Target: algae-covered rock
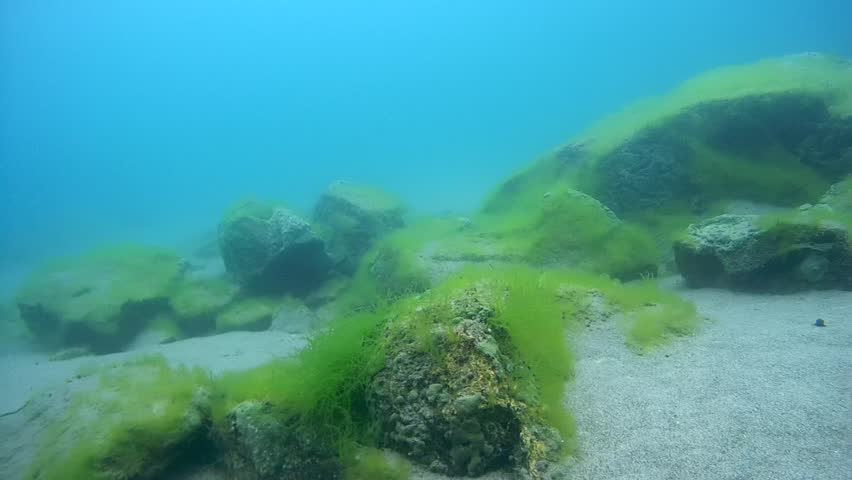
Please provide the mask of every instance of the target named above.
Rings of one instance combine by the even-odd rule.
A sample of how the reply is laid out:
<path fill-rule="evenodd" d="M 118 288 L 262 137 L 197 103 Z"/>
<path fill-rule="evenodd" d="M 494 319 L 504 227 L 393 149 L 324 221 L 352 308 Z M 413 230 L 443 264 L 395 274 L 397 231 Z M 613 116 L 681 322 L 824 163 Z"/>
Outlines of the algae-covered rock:
<path fill-rule="evenodd" d="M 305 220 L 286 208 L 247 201 L 234 206 L 221 222 L 219 228 L 219 245 L 226 268 L 243 286 L 251 290 L 263 292 L 289 292 L 297 294 L 305 294 L 318 285 L 329 275 L 330 261 L 326 253 L 324 241 L 317 235 L 311 225 Z"/>
<path fill-rule="evenodd" d="M 183 331 L 189 335 L 202 334 L 211 331 L 215 323 L 216 315 L 222 311 L 234 298 L 237 292 L 237 287 L 224 279 L 189 279 L 182 282 L 175 288 L 170 297 L 170 303 L 176 317 Z"/>
<path fill-rule="evenodd" d="M 210 378 L 203 370 L 169 369 L 164 359 L 155 357 L 140 360 L 104 373 L 97 388 L 79 392 L 74 396 L 63 418 L 43 433 L 37 457 L 26 478 L 32 480 L 96 479 L 115 480 L 164 478 L 167 471 L 180 460 L 204 455 L 210 447 L 207 437 L 207 427 L 210 417 Z"/>
<path fill-rule="evenodd" d="M 691 286 L 725 286 L 742 289 L 763 290 L 792 290 L 814 288 L 827 288 L 852 289 L 852 247 L 850 243 L 848 226 L 835 221 L 827 220 L 818 212 L 823 208 L 817 208 L 813 213 L 807 209 L 787 214 L 762 217 L 754 215 L 722 215 L 690 226 L 684 236 L 674 244 L 675 256 L 679 270 Z"/>
<path fill-rule="evenodd" d="M 491 322 L 495 315 L 493 293 L 486 289 L 472 288 L 453 299 L 418 305 L 404 320 L 390 325 L 385 367 L 369 385 L 368 402 L 371 415 L 378 424 L 381 444 L 434 471 L 446 474 L 477 476 L 489 471 L 502 468 L 537 469 L 537 464 L 557 456 L 562 442 L 556 430 L 543 426 L 532 412 L 533 399 L 521 399 L 512 372 L 524 367 L 519 358 L 513 357 L 513 351 L 504 331 Z"/>
<path fill-rule="evenodd" d="M 748 200 L 790 207 L 806 202 L 815 202 L 827 187 L 852 171 L 852 64 L 847 60 L 819 54 L 805 54 L 766 60 L 753 64 L 716 69 L 693 78 L 666 95 L 642 101 L 602 120 L 578 137 L 506 181 L 489 200 L 484 209 L 492 214 L 529 204 L 544 192 L 568 186 L 591 194 L 623 217 L 653 223 L 665 215 L 702 216 L 719 204 L 735 200 Z"/>
<path fill-rule="evenodd" d="M 250 297 L 237 300 L 215 316 L 215 328 L 218 333 L 238 330 L 259 331 L 268 329 L 284 301 L 270 298 L 256 298 Z"/>
<path fill-rule="evenodd" d="M 16 298 L 21 317 L 38 342 L 50 348 L 77 346 L 88 347 L 95 351 L 113 351 L 119 349 L 143 329 L 149 319 L 170 308 L 168 298 L 171 288 L 181 275 L 180 259 L 170 252 L 152 248 L 133 246 L 100 251 L 54 263 L 34 273 L 21 289 Z"/>
<path fill-rule="evenodd" d="M 339 478 L 341 467 L 337 457 L 337 452 L 327 439 L 317 435 L 316 431 L 293 427 L 299 423 L 286 421 L 286 415 L 267 403 L 249 400 L 238 404 L 227 415 L 227 430 L 220 433 L 220 442 L 225 453 L 224 460 L 234 480 L 276 480 L 285 478 L 302 479 L 334 479 Z"/>
<path fill-rule="evenodd" d="M 324 227 L 328 241 L 328 249 L 339 270 L 349 273 L 354 272 L 361 256 L 373 246 L 377 239 L 391 231 L 404 225 L 403 216 L 404 209 L 401 202 L 395 197 L 375 188 L 338 181 L 331 185 L 319 199 L 314 210 L 314 220 Z"/>
<path fill-rule="evenodd" d="M 484 263 L 490 265 L 505 263 L 524 263 L 552 267 L 567 267 L 607 274 L 619 278 L 636 278 L 644 274 L 656 273 L 660 255 L 654 239 L 639 227 L 622 221 L 607 207 L 591 196 L 572 189 L 561 188 L 552 192 L 547 192 L 532 203 L 520 205 L 518 209 L 485 214 L 462 231 L 438 237 L 425 255 L 434 261 L 449 263 Z"/>

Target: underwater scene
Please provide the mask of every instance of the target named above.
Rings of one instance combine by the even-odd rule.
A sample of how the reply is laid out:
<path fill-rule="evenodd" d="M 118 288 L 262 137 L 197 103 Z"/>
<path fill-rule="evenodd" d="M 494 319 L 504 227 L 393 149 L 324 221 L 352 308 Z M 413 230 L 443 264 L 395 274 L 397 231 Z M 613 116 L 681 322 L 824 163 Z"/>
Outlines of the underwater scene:
<path fill-rule="evenodd" d="M 0 480 L 536 480 L 683 479 L 852 480 L 852 14 L 846 2 L 763 1 L 457 2 L 438 0 L 352 2 L 3 0 L 0 9 L 0 299 Z"/>

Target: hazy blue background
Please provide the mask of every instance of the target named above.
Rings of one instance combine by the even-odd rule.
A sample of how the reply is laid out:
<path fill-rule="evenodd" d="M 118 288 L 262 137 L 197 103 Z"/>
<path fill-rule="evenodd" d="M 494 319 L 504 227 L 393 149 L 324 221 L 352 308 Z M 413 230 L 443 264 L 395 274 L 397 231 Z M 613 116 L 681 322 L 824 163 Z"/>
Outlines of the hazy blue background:
<path fill-rule="evenodd" d="M 442 1 L 56 0 L 0 0 L 0 264 L 7 277 L 42 258 L 122 238 L 171 243 L 213 226 L 226 204 L 247 194 L 279 198 L 306 209 L 329 181 L 340 178 L 380 185 L 402 195 L 416 210 L 471 210 L 494 184 L 535 156 L 566 140 L 595 118 L 641 96 L 663 92 L 684 79 L 709 67 L 816 49 L 852 57 L 849 1 L 812 1 Z"/>

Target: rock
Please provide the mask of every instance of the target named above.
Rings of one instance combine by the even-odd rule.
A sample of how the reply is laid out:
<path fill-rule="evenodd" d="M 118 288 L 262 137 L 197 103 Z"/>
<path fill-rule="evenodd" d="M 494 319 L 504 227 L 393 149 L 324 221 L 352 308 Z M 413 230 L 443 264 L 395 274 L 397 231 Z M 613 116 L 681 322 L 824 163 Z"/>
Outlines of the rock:
<path fill-rule="evenodd" d="M 638 135 L 623 144 L 601 159 L 598 170 L 600 177 L 600 199 L 620 214 L 628 212 L 658 208 L 670 204 L 678 199 L 691 197 L 696 189 L 690 184 L 688 162 L 693 153 L 691 149 L 677 137 L 656 130 Z"/>
<path fill-rule="evenodd" d="M 212 331 L 216 317 L 234 298 L 237 292 L 237 287 L 224 279 L 207 279 L 187 280 L 180 283 L 170 297 L 170 303 L 183 332 L 189 335 L 201 335 Z"/>
<path fill-rule="evenodd" d="M 227 417 L 228 430 L 221 433 L 222 449 L 225 453 L 225 462 L 234 480 L 275 480 L 287 478 L 298 479 L 325 479 L 334 480 L 340 476 L 340 466 L 336 458 L 337 450 L 313 431 L 294 430 L 291 426 L 299 422 L 287 422 L 286 417 L 266 403 L 251 400 L 243 402 L 234 407 Z"/>
<path fill-rule="evenodd" d="M 702 215 L 729 201 L 744 200 L 790 207 L 806 202 L 815 202 L 828 185 L 852 173 L 852 119 L 849 115 L 851 70 L 849 60 L 819 54 L 791 56 L 714 70 L 684 83 L 668 95 L 625 108 L 622 112 L 603 119 L 563 149 L 550 153 L 503 183 L 485 205 L 486 213 L 512 210 L 519 204 L 529 208 L 532 200 L 562 187 L 577 188 L 596 197 L 623 218 L 654 225 L 671 215 Z"/>
<path fill-rule="evenodd" d="M 404 208 L 397 198 L 374 188 L 339 181 L 332 184 L 317 202 L 314 211 L 314 219 L 316 223 L 323 226 L 328 242 L 328 248 L 339 270 L 345 273 L 354 272 L 362 255 L 368 251 L 380 237 L 397 228 L 404 226 L 403 216 Z"/>
<path fill-rule="evenodd" d="M 330 266 L 330 260 L 326 253 L 324 241 L 315 233 L 311 225 L 305 220 L 286 208 L 249 201 L 239 204 L 231 209 L 219 226 L 219 243 L 226 269 L 243 287 L 256 292 L 290 293 L 303 295 L 315 288 L 328 277 Z"/>
<path fill-rule="evenodd" d="M 414 310 L 411 327 L 433 315 L 445 315 L 453 319 L 451 330 L 433 329 L 430 336 L 437 343 L 434 352 L 420 350 L 406 333 L 389 336 L 385 368 L 375 376 L 368 390 L 368 406 L 371 417 L 378 423 L 380 444 L 436 472 L 452 476 L 478 476 L 491 470 L 514 466 L 523 469 L 532 454 L 521 438 L 526 438 L 540 446 L 544 445 L 544 435 L 559 435 L 529 419 L 527 404 L 512 395 L 510 373 L 513 363 L 489 323 L 494 311 L 484 293 L 472 290 L 452 300 L 449 304 L 424 305 Z M 552 450 L 543 447 L 539 454 L 552 454 L 560 448 L 556 444 Z M 395 332 L 406 332 L 405 327 Z"/>
<path fill-rule="evenodd" d="M 169 309 L 170 287 L 180 278 L 180 262 L 178 257 L 167 251 L 147 247 L 129 246 L 90 253 L 86 255 L 57 262 L 34 273 L 21 289 L 16 298 L 21 316 L 37 342 L 49 348 L 72 347 L 85 347 L 97 353 L 118 351 L 144 329 L 148 320 Z"/>
<path fill-rule="evenodd" d="M 220 333 L 239 330 L 248 331 L 260 331 L 267 330 L 270 326 L 283 301 L 272 298 L 253 298 L 249 297 L 236 301 L 221 312 L 215 316 L 215 330 Z"/>
<path fill-rule="evenodd" d="M 723 215 L 689 226 L 685 235 L 674 244 L 676 262 L 680 271 L 690 286 L 724 286 L 738 289 L 787 291 L 813 288 L 852 289 L 852 250 L 847 227 L 838 223 L 814 219 L 809 216 L 814 208 L 781 216 Z"/>

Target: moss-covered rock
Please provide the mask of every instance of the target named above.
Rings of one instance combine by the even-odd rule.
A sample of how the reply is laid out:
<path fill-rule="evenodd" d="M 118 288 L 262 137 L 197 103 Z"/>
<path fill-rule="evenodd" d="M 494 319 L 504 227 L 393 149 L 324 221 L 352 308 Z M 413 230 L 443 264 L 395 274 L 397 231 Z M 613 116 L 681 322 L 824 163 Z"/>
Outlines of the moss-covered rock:
<path fill-rule="evenodd" d="M 561 188 L 550 192 L 546 192 L 536 200 L 509 210 L 478 215 L 465 228 L 437 233 L 419 254 L 431 271 L 452 271 L 467 264 L 509 265 L 528 264 L 539 266 L 580 269 L 628 279 L 656 273 L 660 257 L 660 249 L 650 234 L 636 225 L 621 221 L 611 210 L 590 196 L 572 189 Z"/>
<path fill-rule="evenodd" d="M 335 445 L 312 429 L 299 428 L 299 422 L 288 423 L 281 420 L 287 416 L 277 411 L 272 404 L 256 401 L 245 401 L 234 407 L 227 415 L 227 429 L 220 433 L 221 448 L 225 453 L 225 462 L 234 480 L 276 480 L 285 478 L 302 479 L 340 479 L 341 465 Z"/>
<path fill-rule="evenodd" d="M 144 328 L 148 320 L 169 309 L 169 293 L 181 275 L 180 259 L 170 252 L 146 247 L 130 246 L 94 252 L 80 257 L 55 262 L 34 273 L 17 294 L 16 301 L 20 310 L 20 314 L 36 341 L 50 348 L 82 346 L 98 352 L 119 350 Z"/>
<path fill-rule="evenodd" d="M 325 244 L 307 221 L 286 208 L 245 200 L 231 208 L 219 225 L 219 245 L 227 271 L 248 290 L 265 293 L 282 293 L 287 292 L 303 295 L 322 283 L 328 276 L 331 264 L 325 250 Z"/>
<path fill-rule="evenodd" d="M 314 221 L 323 227 L 328 243 L 328 250 L 338 269 L 346 273 L 351 273 L 356 270 L 359 260 L 375 243 L 377 239 L 395 229 L 404 226 L 403 215 L 404 209 L 401 202 L 393 196 L 374 188 L 339 181 L 332 184 L 319 199 L 314 210 Z"/>
<path fill-rule="evenodd" d="M 528 456 L 534 455 L 530 443 L 547 446 L 541 461 L 558 456 L 562 440 L 555 430 L 543 429 L 531 418 L 530 407 L 517 397 L 511 374 L 513 368 L 523 368 L 512 355 L 504 333 L 489 322 L 495 313 L 485 292 L 472 289 L 450 301 L 418 306 L 406 321 L 411 323 L 392 326 L 386 366 L 372 382 L 368 399 L 372 415 L 379 423 L 380 443 L 433 470 L 444 474 L 477 476 L 492 470 L 527 464 Z"/>
<path fill-rule="evenodd" d="M 826 204 L 785 214 L 762 217 L 754 215 L 724 215 L 690 226 L 684 236 L 675 243 L 675 256 L 679 270 L 691 286 L 725 286 L 733 288 L 755 290 L 792 290 L 816 288 L 852 289 L 852 248 L 849 237 L 849 227 L 835 219 Z"/>
<path fill-rule="evenodd" d="M 237 287 L 224 279 L 188 279 L 180 283 L 170 295 L 170 303 L 182 331 L 189 336 L 209 333 L 214 328 L 216 316 L 231 303 L 237 293 Z"/>
<path fill-rule="evenodd" d="M 236 301 L 215 316 L 215 329 L 219 333 L 238 330 L 259 331 L 268 329 L 282 305 L 286 303 L 286 299 L 282 299 L 263 297 L 247 297 Z"/>
<path fill-rule="evenodd" d="M 663 97 L 643 101 L 599 122 L 567 145 L 552 152 L 502 184 L 485 204 L 484 212 L 497 213 L 532 205 L 543 193 L 568 186 L 593 195 L 623 218 L 660 228 L 666 236 L 700 217 L 718 210 L 718 206 L 732 200 L 748 200 L 790 207 L 806 202 L 815 202 L 830 183 L 838 181 L 852 170 L 852 68 L 848 61 L 823 55 L 813 54 L 785 57 L 743 66 L 721 68 L 696 77 Z"/>
<path fill-rule="evenodd" d="M 91 479 L 117 480 L 163 478 L 164 472 L 183 458 L 202 455 L 208 447 L 207 433 L 210 416 L 210 377 L 201 370 L 170 369 L 163 358 L 153 357 L 115 368 L 103 374 L 97 389 L 76 394 L 63 419 L 45 432 L 37 458 L 26 478 L 36 480 Z"/>

